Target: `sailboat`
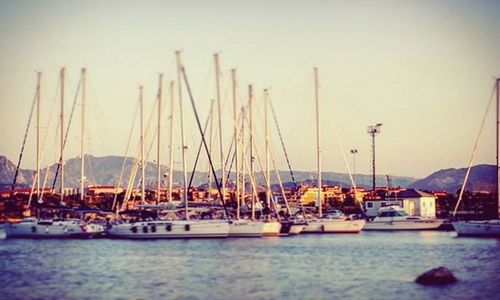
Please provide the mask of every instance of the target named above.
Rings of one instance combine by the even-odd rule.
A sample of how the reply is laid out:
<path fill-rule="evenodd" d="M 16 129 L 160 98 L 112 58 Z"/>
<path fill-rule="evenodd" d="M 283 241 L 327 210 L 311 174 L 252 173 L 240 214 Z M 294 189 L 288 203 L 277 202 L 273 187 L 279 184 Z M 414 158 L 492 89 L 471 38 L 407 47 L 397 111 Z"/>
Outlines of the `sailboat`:
<path fill-rule="evenodd" d="M 105 231 L 103 225 L 90 223 L 77 218 L 65 219 L 40 219 L 33 217 L 23 218 L 20 223 L 9 223 L 5 225 L 6 238 L 55 238 L 78 237 L 88 237 L 100 235 Z M 36 99 L 37 113 L 37 157 L 36 162 L 37 168 L 33 184 L 33 188 L 37 185 L 36 192 L 39 201 L 41 201 L 40 196 L 40 138 L 39 140 L 40 117 L 41 83 L 42 73 L 38 72 L 37 77 Z M 64 203 L 64 180 L 63 176 L 64 130 L 63 122 L 64 108 L 64 82 L 65 68 L 61 68 L 60 72 L 61 92 L 60 90 L 61 102 L 60 128 L 61 136 L 61 187 L 61 203 Z M 82 68 L 81 72 L 82 94 L 82 117 L 81 166 L 82 188 L 80 193 L 82 198 L 84 193 L 83 184 L 83 164 L 84 156 L 83 149 L 84 119 L 84 109 L 86 93 L 86 69 Z"/>
<path fill-rule="evenodd" d="M 269 135 L 268 130 L 267 95 L 267 91 L 264 89 L 265 125 L 265 135 L 266 165 L 264 175 L 264 179 L 266 183 L 266 204 L 270 214 L 271 208 L 271 192 L 269 166 Z M 250 157 L 251 167 L 249 176 L 255 180 L 254 167 L 253 169 L 254 155 L 253 151 L 255 144 L 253 137 L 253 90 L 251 85 L 249 88 L 249 113 L 250 129 L 249 127 L 250 135 Z M 280 236 L 281 224 L 278 220 L 273 218 L 268 214 L 262 221 L 264 222 L 263 229 L 263 236 Z M 258 200 L 260 206 L 260 201 L 256 195 L 252 194 L 252 206 L 255 207 Z M 257 151 L 254 156 L 259 157 Z M 261 169 L 264 169 L 260 160 Z"/>
<path fill-rule="evenodd" d="M 498 219 L 484 220 L 459 221 L 451 222 L 458 236 L 487 237 L 493 237 L 500 238 L 500 219 Z M 500 94 L 500 78 L 497 78 L 495 82 L 496 92 L 496 162 L 497 176 L 496 180 L 497 192 L 497 204 L 498 208 L 497 213 L 497 217 L 500 213 L 500 174 L 499 151 L 499 130 Z M 461 195 L 462 195 L 471 165 L 470 163 L 461 191 Z M 455 214 L 459 204 L 458 201 L 453 214 Z"/>
<path fill-rule="evenodd" d="M 234 144 L 236 172 L 236 179 L 235 196 L 237 205 L 236 210 L 236 220 L 229 220 L 229 237 L 263 237 L 263 231 L 264 223 L 259 221 L 246 219 L 241 219 L 240 214 L 241 193 L 240 184 L 240 172 L 238 156 L 239 156 L 239 142 L 240 142 L 238 130 L 236 92 L 236 69 L 231 70 L 232 83 L 233 113 L 234 135 Z M 219 80 L 218 78 L 219 72 L 219 63 L 217 54 L 215 55 L 217 86 L 217 99 L 220 104 Z M 221 126 L 221 121 L 220 110 L 219 113 L 219 126 Z M 242 149 L 243 155 L 242 154 L 243 161 L 245 158 L 244 153 L 244 149 Z M 222 146 L 222 132 L 220 131 L 221 144 Z M 223 176 L 223 181 L 225 176 Z"/>
<path fill-rule="evenodd" d="M 141 218 L 128 222 L 124 222 L 120 221 L 110 225 L 107 231 L 108 236 L 114 238 L 141 239 L 199 238 L 224 238 L 228 236 L 229 230 L 229 225 L 227 221 L 222 219 L 194 220 L 190 219 L 190 213 L 188 205 L 187 180 L 186 157 L 186 149 L 184 137 L 183 105 L 182 98 L 181 71 L 186 79 L 184 68 L 181 64 L 180 59 L 180 52 L 176 51 L 177 62 L 178 90 L 182 144 L 183 178 L 183 183 L 184 219 L 174 219 L 170 220 L 165 218 Z M 141 165 L 142 169 L 141 182 L 141 202 L 145 205 L 145 180 L 144 145 L 143 112 L 143 94 L 142 87 L 140 87 L 141 127 Z M 204 142 L 203 131 L 200 126 L 200 131 Z M 190 90 L 187 81 L 185 80 L 189 92 Z M 198 121 L 197 113 L 194 111 Z"/>
<path fill-rule="evenodd" d="M 322 212 L 322 202 L 321 198 L 322 190 L 321 150 L 320 145 L 319 99 L 318 82 L 318 69 L 314 67 L 315 89 L 316 115 L 317 152 L 318 180 L 318 190 L 317 201 L 319 217 L 308 220 L 308 224 L 302 231 L 302 233 L 359 233 L 365 225 L 365 220 L 360 219 L 352 220 L 345 218 L 331 218 L 326 215 L 324 216 Z"/>

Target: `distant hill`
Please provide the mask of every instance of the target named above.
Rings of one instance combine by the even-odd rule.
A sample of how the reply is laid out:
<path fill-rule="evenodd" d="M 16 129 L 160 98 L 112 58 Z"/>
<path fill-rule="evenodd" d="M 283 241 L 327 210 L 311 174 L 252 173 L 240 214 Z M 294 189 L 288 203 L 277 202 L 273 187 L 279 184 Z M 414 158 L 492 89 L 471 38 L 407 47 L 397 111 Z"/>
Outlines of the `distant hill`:
<path fill-rule="evenodd" d="M 105 185 L 116 185 L 118 181 L 124 158 L 120 156 L 112 156 L 98 157 L 87 155 L 85 167 L 86 185 L 92 184 Z M 80 184 L 80 158 L 73 158 L 66 161 L 65 166 L 65 186 L 69 188 L 78 188 Z M 0 186 L 10 185 L 14 176 L 15 170 L 15 165 L 4 156 L 0 156 Z M 333 172 L 323 172 L 322 175 L 324 183 L 332 183 L 342 186 L 350 186 L 351 182 L 348 174 Z M 146 170 L 146 185 L 152 188 L 156 187 L 156 165 L 153 163 L 147 163 Z M 318 178 L 316 172 L 294 171 L 294 177 L 296 182 L 301 182 L 314 181 Z M 17 182 L 24 186 L 31 186 L 33 179 L 34 170 L 21 170 Z M 392 181 L 392 185 L 407 187 L 418 179 L 411 177 L 391 176 Z M 371 187 L 371 175 L 356 174 L 357 185 L 361 187 Z M 193 186 L 199 186 L 207 182 L 208 176 L 206 172 L 195 172 L 193 180 Z M 52 186 L 54 175 L 57 165 L 55 164 L 48 168 L 41 170 L 42 179 L 48 170 L 50 171 L 47 182 L 47 187 Z M 127 158 L 125 165 L 123 182 L 128 179 L 132 168 L 133 158 Z M 279 171 L 282 182 L 292 184 L 293 181 L 289 171 Z M 182 172 L 179 170 L 174 170 L 173 175 L 173 180 L 174 184 L 181 185 L 182 181 Z M 387 182 L 385 176 L 380 175 L 376 177 L 377 186 L 386 186 Z M 265 185 L 263 173 L 259 171 L 256 175 L 256 182 L 261 185 Z M 271 180 L 272 184 L 278 184 L 278 179 L 275 172 L 271 172 Z M 160 172 L 165 175 L 168 171 L 168 168 L 163 165 Z M 139 182 L 140 172 L 136 175 L 135 186 L 138 186 Z M 188 181 L 191 173 L 192 166 L 188 166 Z M 167 178 L 162 175 L 163 185 L 167 184 Z M 234 179 L 234 174 L 231 174 L 230 181 Z M 60 185 L 57 181 L 56 186 Z"/>
<path fill-rule="evenodd" d="M 5 188 L 10 188 L 12 184 L 16 168 L 16 165 L 5 157 L 0 155 L 0 188 L 4 189 Z M 16 183 L 16 187 L 28 187 L 31 183 L 33 171 L 29 170 L 20 169 Z"/>
<path fill-rule="evenodd" d="M 410 187 L 423 190 L 443 190 L 452 193 L 454 193 L 460 189 L 466 174 L 467 168 L 457 169 L 453 168 L 438 171 L 423 179 L 417 181 L 410 185 Z M 491 191 L 496 190 L 495 184 L 496 180 L 496 166 L 492 165 L 486 165 L 477 165 L 472 167 L 471 170 L 466 187 L 467 190 L 474 191 Z"/>
<path fill-rule="evenodd" d="M 393 186 L 409 187 L 424 190 L 442 190 L 454 193 L 460 188 L 466 173 L 466 168 L 456 169 L 452 168 L 438 171 L 423 179 L 418 180 L 412 177 L 391 176 Z M 87 155 L 85 171 L 87 184 L 110 185 L 117 185 L 124 158 L 120 156 L 112 156 L 98 157 Z M 496 171 L 494 165 L 479 165 L 472 167 L 467 185 L 467 190 L 478 191 L 482 190 L 491 191 L 495 190 Z M 65 166 L 65 186 L 69 188 L 78 188 L 80 183 L 80 158 L 73 158 L 66 161 Z M 5 157 L 0 155 L 0 189 L 10 188 L 16 168 L 15 164 Z M 348 174 L 333 172 L 323 172 L 323 182 L 346 187 L 352 185 Z M 28 187 L 32 185 L 34 171 L 21 169 L 18 176 L 17 187 Z M 317 179 L 316 172 L 294 171 L 295 182 L 308 182 L 313 185 Z M 156 187 L 156 164 L 148 163 L 146 169 L 146 185 L 151 188 Z M 357 186 L 371 188 L 371 175 L 356 174 Z M 193 181 L 193 186 L 199 186 L 207 182 L 207 172 L 196 172 Z M 293 186 L 291 174 L 287 171 L 280 171 L 281 180 L 288 186 Z M 128 157 L 125 165 L 124 178 L 123 182 L 128 179 L 132 167 L 133 159 Z M 173 178 L 174 184 L 180 186 L 182 182 L 182 172 L 174 169 Z M 48 170 L 50 170 L 46 186 L 52 186 L 56 165 L 51 165 Z M 386 186 L 387 182 L 385 176 L 379 174 L 376 178 L 377 186 Z M 256 182 L 260 185 L 265 185 L 263 173 L 259 171 L 256 175 Z M 278 184 L 278 179 L 273 171 L 271 177 L 272 184 Z M 165 166 L 161 166 L 161 173 L 166 174 L 169 169 Z M 137 174 L 134 185 L 138 187 L 140 174 Z M 162 175 L 163 185 L 167 184 L 167 178 Z M 47 172 L 45 168 L 41 173 L 43 178 Z M 234 178 L 232 173 L 228 186 Z M 191 172 L 188 172 L 188 180 Z M 188 166 L 189 170 L 193 166 Z"/>

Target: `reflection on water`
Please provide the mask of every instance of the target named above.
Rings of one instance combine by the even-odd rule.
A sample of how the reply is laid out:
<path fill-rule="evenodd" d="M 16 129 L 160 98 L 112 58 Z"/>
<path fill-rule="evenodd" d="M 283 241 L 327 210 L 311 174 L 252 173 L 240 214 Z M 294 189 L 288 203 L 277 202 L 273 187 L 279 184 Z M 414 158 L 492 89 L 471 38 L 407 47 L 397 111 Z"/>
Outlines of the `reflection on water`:
<path fill-rule="evenodd" d="M 453 232 L 428 232 L 363 232 L 358 235 L 309 235 L 281 238 L 243 239 L 134 241 L 98 239 L 92 240 L 7 240 L 0 236 L 0 296 L 5 299 L 329 299 L 337 298 L 356 299 L 498 299 L 500 291 L 500 240 L 490 239 L 456 238 Z M 412 282 L 420 273 L 437 266 L 446 266 L 454 272 L 460 282 L 444 287 L 423 287 Z"/>

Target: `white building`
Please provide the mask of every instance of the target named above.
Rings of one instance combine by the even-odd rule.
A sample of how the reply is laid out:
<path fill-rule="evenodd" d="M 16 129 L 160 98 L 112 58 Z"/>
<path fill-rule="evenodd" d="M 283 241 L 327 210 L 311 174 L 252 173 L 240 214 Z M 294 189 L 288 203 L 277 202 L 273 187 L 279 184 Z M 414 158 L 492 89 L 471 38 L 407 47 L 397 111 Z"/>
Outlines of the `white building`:
<path fill-rule="evenodd" d="M 392 193 L 384 200 L 365 200 L 365 207 L 366 215 L 371 217 L 377 215 L 380 207 L 392 205 L 400 205 L 410 216 L 435 217 L 436 215 L 436 198 L 434 195 L 414 189 L 409 189 L 396 193 Z"/>

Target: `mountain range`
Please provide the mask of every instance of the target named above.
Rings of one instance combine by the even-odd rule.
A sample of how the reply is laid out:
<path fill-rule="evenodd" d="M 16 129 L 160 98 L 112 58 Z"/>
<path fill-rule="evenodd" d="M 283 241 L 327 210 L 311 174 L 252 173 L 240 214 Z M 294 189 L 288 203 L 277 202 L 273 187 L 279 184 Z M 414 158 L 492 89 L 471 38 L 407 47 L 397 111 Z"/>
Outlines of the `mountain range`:
<path fill-rule="evenodd" d="M 460 190 L 466 174 L 467 168 L 450 168 L 437 171 L 426 177 L 411 184 L 410 187 L 420 189 L 434 191 L 440 190 L 455 193 Z M 472 167 L 470 173 L 466 186 L 466 190 L 473 191 L 496 191 L 496 166 L 481 164 Z"/>
<path fill-rule="evenodd" d="M 85 169 L 86 185 L 96 184 L 101 185 L 117 185 L 123 163 L 124 167 L 122 187 L 129 178 L 133 164 L 133 158 L 127 157 L 124 164 L 124 157 L 118 156 L 112 156 L 98 157 L 87 155 Z M 435 172 L 423 179 L 399 176 L 391 176 L 391 185 L 406 188 L 414 188 L 431 191 L 446 191 L 454 194 L 460 188 L 466 173 L 466 168 L 450 168 Z M 477 165 L 472 167 L 466 188 L 473 191 L 495 191 L 496 169 L 494 165 Z M 78 188 L 80 184 L 80 158 L 73 158 L 65 161 L 65 186 L 69 188 Z M 5 189 L 10 187 L 16 170 L 16 165 L 4 156 L 0 156 L 0 188 Z M 351 186 L 349 174 L 334 172 L 323 172 L 322 176 L 325 183 L 346 187 Z M 157 178 L 157 166 L 149 161 L 146 166 L 146 187 L 155 189 Z M 34 170 L 22 169 L 18 173 L 17 186 L 22 187 L 28 187 L 32 185 Z M 293 171 L 295 182 L 314 182 L 317 178 L 316 172 L 298 171 Z M 199 186 L 205 184 L 208 180 L 208 172 L 194 171 L 192 186 Z M 371 188 L 372 175 L 356 174 L 357 186 Z M 41 171 L 42 181 L 48 169 L 49 171 L 46 187 L 51 187 L 54 179 L 54 174 L 57 168 L 57 163 Z M 293 186 L 293 181 L 289 171 L 279 171 L 280 177 L 286 186 Z M 182 181 L 182 170 L 173 170 L 173 184 L 180 186 Z M 161 165 L 162 185 L 167 186 L 167 179 L 168 167 Z M 376 175 L 377 186 L 387 186 L 387 177 L 382 175 Z M 258 184 L 264 185 L 264 177 L 262 172 L 256 172 L 256 180 Z M 278 184 L 278 179 L 275 172 L 271 172 L 271 184 Z M 137 174 L 134 185 L 138 187 L 140 174 Z M 235 175 L 231 174 L 229 186 Z M 192 172 L 188 171 L 188 181 Z M 56 181 L 56 186 L 60 185 Z"/>
<path fill-rule="evenodd" d="M 98 157 L 86 155 L 85 169 L 86 185 L 94 184 L 103 185 L 117 185 L 124 160 L 123 156 L 112 156 Z M 65 187 L 72 188 L 78 188 L 80 185 L 80 158 L 73 158 L 65 161 Z M 15 173 L 16 165 L 4 156 L 0 156 L 0 187 L 7 188 L 11 185 Z M 322 178 L 325 183 L 343 186 L 351 186 L 351 181 L 348 174 L 333 172 L 322 172 Z M 28 187 L 32 185 L 34 170 L 20 169 L 17 181 L 18 187 Z M 146 185 L 152 188 L 156 187 L 157 169 L 156 164 L 148 162 L 145 169 L 146 177 Z M 316 172 L 298 171 L 292 171 L 296 183 L 309 181 L 318 179 Z M 418 179 L 411 177 L 395 176 L 391 177 L 392 185 L 406 187 Z M 208 179 L 208 175 L 206 171 L 195 171 L 193 178 L 193 186 L 205 185 Z M 54 174 L 57 168 L 57 163 L 41 170 L 42 181 L 48 169 L 49 171 L 46 187 L 51 187 L 54 179 Z M 357 185 L 361 187 L 371 187 L 372 175 L 356 174 Z M 133 158 L 127 157 L 125 163 L 124 174 L 122 182 L 128 180 L 133 164 Z M 293 185 L 293 181 L 289 171 L 279 171 L 281 179 L 286 185 Z M 173 170 L 173 180 L 174 184 L 181 185 L 182 179 L 182 171 L 178 170 Z M 379 175 L 375 177 L 378 186 L 387 186 L 386 176 Z M 166 174 L 169 172 L 167 166 L 162 165 L 161 170 L 163 185 L 166 185 Z M 264 177 L 262 172 L 256 172 L 256 183 L 264 185 Z M 271 172 L 271 184 L 277 184 L 279 182 L 275 172 Z M 136 175 L 135 186 L 139 184 L 140 173 Z M 192 166 L 188 168 L 188 181 L 191 173 Z M 234 179 L 234 174 L 231 173 L 230 180 Z M 55 186 L 59 186 L 58 181 Z"/>

